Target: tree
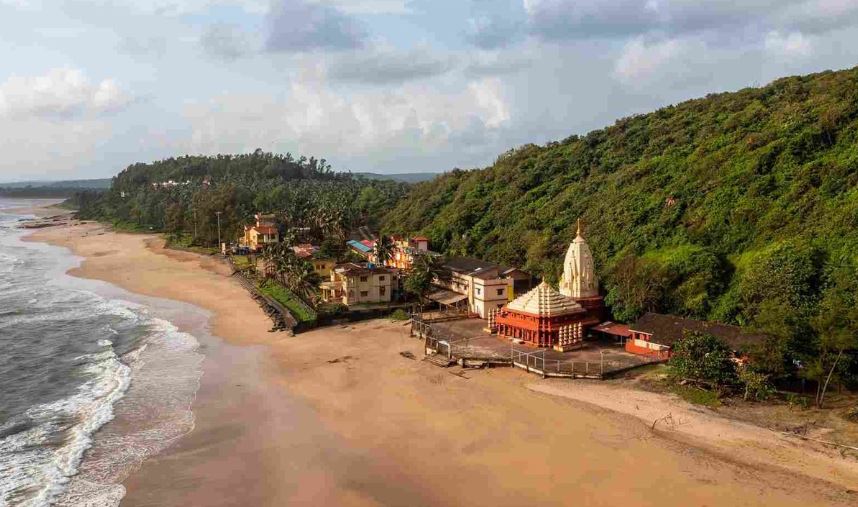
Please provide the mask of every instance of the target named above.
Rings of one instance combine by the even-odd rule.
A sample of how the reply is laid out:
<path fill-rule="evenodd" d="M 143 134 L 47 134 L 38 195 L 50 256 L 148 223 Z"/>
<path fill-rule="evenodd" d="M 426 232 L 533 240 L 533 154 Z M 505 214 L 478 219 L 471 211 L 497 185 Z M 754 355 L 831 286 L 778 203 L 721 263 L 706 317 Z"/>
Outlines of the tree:
<path fill-rule="evenodd" d="M 611 278 L 614 284 L 607 294 L 606 302 L 612 307 L 614 315 L 618 320 L 630 322 L 636 319 L 645 312 L 655 310 L 662 295 L 662 285 L 661 274 L 654 263 L 645 261 L 634 255 L 630 254 L 622 258 L 611 272 Z"/>
<path fill-rule="evenodd" d="M 670 371 L 675 377 L 705 384 L 710 387 L 719 387 L 735 383 L 737 379 L 737 373 L 735 364 L 732 360 L 732 353 L 728 346 L 712 335 L 695 332 L 687 332 L 684 337 L 675 344 L 669 363 Z"/>
<path fill-rule="evenodd" d="M 373 253 L 376 262 L 380 265 L 385 265 L 392 259 L 394 247 L 393 243 L 390 237 L 383 234 L 381 234 L 375 243 Z"/>
<path fill-rule="evenodd" d="M 319 256 L 323 258 L 333 259 L 336 261 L 342 260 L 346 254 L 347 250 L 345 243 L 338 238 L 331 236 L 326 236 L 321 243 L 319 251 Z"/>
<path fill-rule="evenodd" d="M 177 201 L 169 205 L 166 211 L 165 222 L 165 228 L 173 238 L 178 238 L 182 233 L 184 226 L 184 215 L 185 213 L 184 208 L 181 203 Z"/>
<path fill-rule="evenodd" d="M 298 259 L 290 265 L 289 270 L 287 287 L 294 293 L 313 306 L 316 305 L 319 283 L 322 281 L 309 262 Z"/>
<path fill-rule="evenodd" d="M 819 311 L 812 321 L 812 326 L 818 336 L 818 352 L 807 367 L 806 376 L 817 381 L 816 403 L 819 408 L 823 408 L 826 393 L 830 383 L 844 365 L 844 354 L 850 350 L 858 349 L 858 294 L 856 280 L 856 270 L 851 268 L 836 269 L 832 276 L 832 286 L 819 306 Z"/>
<path fill-rule="evenodd" d="M 434 279 L 442 275 L 441 261 L 438 257 L 427 254 L 419 254 L 415 256 L 413 265 L 411 270 L 406 277 L 404 284 L 405 291 L 417 297 L 422 305 L 425 300 L 425 296 L 431 288 Z"/>

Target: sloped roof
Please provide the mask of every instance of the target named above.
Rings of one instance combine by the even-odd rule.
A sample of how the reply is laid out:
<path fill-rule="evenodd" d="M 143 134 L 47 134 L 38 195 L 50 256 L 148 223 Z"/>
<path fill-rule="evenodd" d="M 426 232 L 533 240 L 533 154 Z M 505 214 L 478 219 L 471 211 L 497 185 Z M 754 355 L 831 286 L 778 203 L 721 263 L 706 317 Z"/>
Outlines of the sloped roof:
<path fill-rule="evenodd" d="M 361 242 L 355 240 L 351 240 L 347 242 L 348 246 L 360 252 L 365 253 L 370 253 L 372 250 L 372 248 L 366 245 Z"/>
<path fill-rule="evenodd" d="M 672 346 L 683 337 L 686 331 L 695 332 L 712 335 L 722 340 L 734 350 L 741 350 L 751 344 L 763 342 L 767 337 L 763 334 L 748 332 L 737 326 L 728 325 L 648 312 L 640 317 L 636 323 L 630 326 L 632 331 L 641 332 L 652 335 L 652 342 L 664 345 Z"/>
<path fill-rule="evenodd" d="M 255 230 L 259 233 L 266 234 L 270 235 L 278 232 L 276 228 L 272 226 L 264 225 L 252 226 L 250 230 Z"/>
<path fill-rule="evenodd" d="M 348 276 L 368 275 L 377 274 L 385 274 L 392 273 L 394 272 L 384 267 L 373 265 L 363 265 L 355 263 L 346 263 L 335 266 L 335 272 Z"/>
<path fill-rule="evenodd" d="M 587 311 L 573 299 L 560 293 L 543 281 L 540 285 L 509 303 L 506 308 L 513 311 L 539 316 L 547 317 L 551 317 L 583 312 Z"/>

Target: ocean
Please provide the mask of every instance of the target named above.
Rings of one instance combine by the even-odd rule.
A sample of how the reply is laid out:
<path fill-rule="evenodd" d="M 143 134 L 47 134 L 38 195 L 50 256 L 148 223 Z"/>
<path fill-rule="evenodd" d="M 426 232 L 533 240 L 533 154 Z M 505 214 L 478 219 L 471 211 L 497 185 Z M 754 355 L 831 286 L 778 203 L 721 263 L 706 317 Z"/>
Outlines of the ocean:
<path fill-rule="evenodd" d="M 20 221 L 29 217 L 13 209 L 31 205 L 33 201 L 0 199 L 0 507 L 58 505 L 117 506 L 125 493 L 121 482 L 149 456 L 158 453 L 193 428 L 192 403 L 200 382 L 202 359 L 197 336 L 206 332 L 208 317 L 202 310 L 184 304 L 133 295 L 106 283 L 73 278 L 64 273 L 81 261 L 63 248 L 21 241 Z M 180 332 L 174 321 L 192 332 Z"/>

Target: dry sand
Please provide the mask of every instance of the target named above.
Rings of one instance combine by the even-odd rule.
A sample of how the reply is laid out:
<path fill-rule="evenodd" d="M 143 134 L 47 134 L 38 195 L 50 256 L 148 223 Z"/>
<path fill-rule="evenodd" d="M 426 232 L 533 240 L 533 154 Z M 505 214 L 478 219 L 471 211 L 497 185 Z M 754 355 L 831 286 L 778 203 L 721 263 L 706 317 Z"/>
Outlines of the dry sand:
<path fill-rule="evenodd" d="M 137 293 L 187 302 L 212 311 L 212 331 L 219 339 L 206 341 L 203 382 L 193 409 L 198 420 L 195 429 L 172 448 L 151 459 L 125 482 L 128 493 L 122 505 L 495 505 L 499 506 L 544 505 L 630 506 L 851 505 L 858 503 L 858 465 L 756 427 L 725 420 L 666 396 L 583 382 L 545 381 L 516 370 L 501 369 L 464 372 L 463 377 L 399 354 L 405 350 L 421 358 L 421 343 L 408 337 L 407 326 L 383 321 L 323 329 L 288 338 L 282 333 L 269 333 L 270 321 L 218 260 L 163 250 L 163 242 L 155 236 L 115 234 L 94 223 L 39 230 L 30 239 L 66 246 L 86 259 L 73 275 L 105 280 Z M 651 431 L 652 420 L 670 413 L 678 424 Z"/>

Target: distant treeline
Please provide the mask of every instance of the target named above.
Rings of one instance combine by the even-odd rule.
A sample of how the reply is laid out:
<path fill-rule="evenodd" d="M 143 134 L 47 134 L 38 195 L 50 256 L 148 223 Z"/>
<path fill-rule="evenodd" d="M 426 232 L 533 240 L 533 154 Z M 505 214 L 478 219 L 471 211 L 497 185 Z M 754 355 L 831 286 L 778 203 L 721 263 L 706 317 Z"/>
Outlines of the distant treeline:
<path fill-rule="evenodd" d="M 76 194 L 82 192 L 81 188 L 77 187 L 33 186 L 11 188 L 0 186 L 0 197 L 23 198 L 49 198 L 66 199 L 73 198 Z"/>
<path fill-rule="evenodd" d="M 334 171 L 324 159 L 278 155 L 258 150 L 252 154 L 178 157 L 146 164 L 133 164 L 116 176 L 109 190 L 102 192 L 82 191 L 74 197 L 82 218 L 108 220 L 136 227 L 192 236 L 197 245 L 214 245 L 217 241 L 218 212 L 220 216 L 221 239 L 232 241 L 238 237 L 244 224 L 251 223 L 256 212 L 276 213 L 285 228 L 305 230 L 311 239 L 321 240 L 329 235 L 344 239 L 352 229 L 360 225 L 377 226 L 379 218 L 405 195 L 408 185 L 400 182 L 371 179 Z"/>

